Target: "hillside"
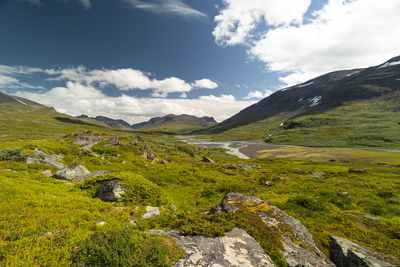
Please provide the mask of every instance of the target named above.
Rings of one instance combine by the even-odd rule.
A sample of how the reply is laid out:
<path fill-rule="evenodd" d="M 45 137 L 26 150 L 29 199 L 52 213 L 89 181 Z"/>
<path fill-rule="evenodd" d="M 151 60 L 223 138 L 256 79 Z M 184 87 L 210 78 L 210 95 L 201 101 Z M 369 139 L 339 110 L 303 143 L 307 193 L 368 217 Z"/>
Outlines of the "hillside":
<path fill-rule="evenodd" d="M 27 99 L 15 96 L 11 96 L 4 93 L 0 92 L 0 104 L 8 104 L 27 105 L 41 105 Z"/>
<path fill-rule="evenodd" d="M 343 146 L 363 145 L 368 146 L 400 146 L 396 133 L 398 129 L 397 118 L 399 116 L 400 104 L 399 94 L 400 90 L 400 57 L 396 57 L 383 64 L 365 69 L 361 69 L 333 72 L 316 78 L 299 85 L 283 89 L 247 108 L 221 123 L 206 130 L 197 132 L 201 134 L 216 134 L 215 139 L 248 139 L 259 140 L 270 137 L 269 142 L 280 144 L 282 143 L 302 145 Z M 293 124 L 291 121 L 302 120 L 302 124 Z M 388 141 L 376 143 L 373 139 L 386 140 Z M 357 138 L 365 139 L 363 141 L 353 142 Z M 308 142 L 299 140 L 308 138 Z M 315 137 L 312 132 L 320 134 Z M 339 142 L 332 139 L 341 139 Z M 310 122 L 304 123 L 304 119 Z"/>
<path fill-rule="evenodd" d="M 113 119 L 106 117 L 102 116 L 90 117 L 86 115 L 82 114 L 82 115 L 75 117 L 77 118 L 88 121 L 87 120 L 91 121 L 95 120 L 96 121 L 101 122 L 109 126 L 114 128 L 125 129 L 131 129 L 131 125 L 125 121 L 120 119 Z"/>
<path fill-rule="evenodd" d="M 212 126 L 217 122 L 211 117 L 198 117 L 190 115 L 182 114 L 184 115 L 176 115 L 170 114 L 165 116 L 153 118 L 148 121 L 132 125 L 132 128 L 136 129 L 158 131 L 176 133 L 185 133 L 196 130 Z"/>

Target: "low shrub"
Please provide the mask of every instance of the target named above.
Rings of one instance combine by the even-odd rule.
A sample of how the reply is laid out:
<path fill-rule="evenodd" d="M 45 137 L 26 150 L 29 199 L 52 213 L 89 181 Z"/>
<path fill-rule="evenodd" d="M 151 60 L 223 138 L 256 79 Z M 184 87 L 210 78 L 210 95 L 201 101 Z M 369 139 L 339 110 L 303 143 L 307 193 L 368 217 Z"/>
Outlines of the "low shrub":
<path fill-rule="evenodd" d="M 23 152 L 22 154 L 23 149 L 7 149 L 0 151 L 0 161 L 19 161 L 24 160 L 25 156 L 24 158 Z"/>
<path fill-rule="evenodd" d="M 114 230 L 106 233 L 98 232 L 93 235 L 81 245 L 79 250 L 74 254 L 74 262 L 79 266 L 170 266 L 185 255 L 183 251 L 172 239 L 166 237 L 136 232 L 130 228 L 120 230 Z"/>

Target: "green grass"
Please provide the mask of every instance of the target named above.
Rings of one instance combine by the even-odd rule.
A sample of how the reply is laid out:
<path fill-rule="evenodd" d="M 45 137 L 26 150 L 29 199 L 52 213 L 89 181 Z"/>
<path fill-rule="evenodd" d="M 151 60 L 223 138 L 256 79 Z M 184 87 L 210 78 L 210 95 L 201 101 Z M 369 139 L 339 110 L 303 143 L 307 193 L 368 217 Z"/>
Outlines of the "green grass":
<path fill-rule="evenodd" d="M 220 235 L 236 226 L 244 228 L 271 254 L 278 265 L 284 264 L 276 248 L 279 240 L 270 230 L 260 227 L 259 220 L 253 214 L 219 215 L 208 216 L 201 213 L 220 202 L 227 192 L 239 192 L 263 198 L 300 220 L 313 235 L 318 246 L 328 255 L 329 234 L 338 235 L 352 240 L 392 258 L 400 259 L 400 168 L 392 166 L 382 166 L 370 161 L 363 161 L 348 163 L 313 160 L 295 160 L 287 158 L 243 160 L 224 153 L 222 149 L 207 149 L 189 146 L 168 135 L 157 133 L 142 133 L 146 145 L 150 146 L 160 160 L 164 160 L 168 164 L 154 163 L 142 157 L 138 146 L 106 147 L 100 144 L 93 147 L 94 154 L 84 153 L 73 143 L 73 138 L 59 138 L 64 134 L 80 130 L 94 129 L 102 132 L 104 136 L 118 135 L 121 142 L 126 144 L 135 140 L 137 132 L 121 131 L 93 126 L 54 121 L 48 113 L 43 113 L 44 126 L 37 122 L 29 122 L 36 114 L 19 114 L 18 121 L 4 120 L 9 126 L 2 124 L 0 130 L 8 136 L 0 142 L 0 150 L 7 149 L 25 148 L 21 153 L 29 153 L 34 146 L 49 154 L 61 154 L 65 157 L 61 162 L 65 164 L 81 163 L 91 171 L 106 170 L 143 176 L 150 190 L 162 191 L 169 203 L 178 207 L 177 211 L 165 205 L 160 216 L 144 220 L 138 220 L 144 211 L 143 205 L 128 201 L 122 209 L 123 203 L 106 203 L 92 197 L 94 192 L 79 185 L 74 185 L 43 176 L 42 171 L 57 169 L 43 165 L 28 165 L 23 162 L 0 161 L 0 266 L 71 266 L 80 263 L 104 263 L 104 253 L 114 262 L 143 262 L 144 258 L 161 265 L 171 264 L 183 255 L 172 240 L 146 235 L 146 231 L 152 229 L 178 229 L 190 234 L 200 234 L 208 236 Z M 381 218 L 381 223 L 363 217 L 365 213 Z M 218 164 L 202 163 L 202 155 L 213 159 Z M 132 246 L 130 252 L 125 249 L 140 240 L 142 247 Z M 101 221 L 107 222 L 102 227 L 96 224 Z M 131 219 L 137 222 L 136 227 L 130 224 Z M 154 251 L 155 259 L 147 251 Z M 115 242 L 123 237 L 123 243 Z M 270 187 L 264 184 L 270 180 Z M 24 122 L 24 115 L 29 118 Z M 365 171 L 353 172 L 361 169 Z"/>
<path fill-rule="evenodd" d="M 284 114 L 271 118 L 235 128 L 231 129 L 219 134 L 206 136 L 214 140 L 263 140 L 270 135 L 271 144 L 285 144 L 318 147 L 369 147 L 400 148 L 400 116 L 399 109 L 390 103 L 379 100 L 366 101 L 349 103 L 333 110 L 318 114 L 301 116 L 290 120 L 280 119 L 284 117 Z M 285 123 L 282 127 L 279 125 Z"/>

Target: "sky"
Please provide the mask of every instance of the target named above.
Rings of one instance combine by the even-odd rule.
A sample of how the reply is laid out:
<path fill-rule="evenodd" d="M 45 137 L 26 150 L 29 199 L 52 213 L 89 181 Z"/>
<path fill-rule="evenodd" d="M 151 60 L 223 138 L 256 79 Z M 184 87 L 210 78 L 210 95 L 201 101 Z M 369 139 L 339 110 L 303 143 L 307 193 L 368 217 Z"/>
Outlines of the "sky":
<path fill-rule="evenodd" d="M 199 116 L 212 116 L 218 121 L 222 121 L 261 99 L 282 88 L 305 82 L 310 79 L 331 71 L 372 66 L 380 64 L 400 54 L 400 0 L 178 0 L 0 0 L 0 91 L 19 96 L 53 107 L 58 111 L 72 115 L 105 116 L 134 123 L 169 114 L 189 114 Z"/>

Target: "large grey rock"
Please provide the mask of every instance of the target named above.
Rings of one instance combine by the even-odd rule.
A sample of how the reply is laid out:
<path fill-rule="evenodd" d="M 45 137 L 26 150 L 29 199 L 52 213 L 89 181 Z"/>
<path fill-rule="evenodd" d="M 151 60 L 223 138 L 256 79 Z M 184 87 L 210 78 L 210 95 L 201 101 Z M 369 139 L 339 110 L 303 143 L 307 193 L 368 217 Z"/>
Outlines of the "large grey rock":
<path fill-rule="evenodd" d="M 77 182 L 81 181 L 83 177 L 90 174 L 89 170 L 87 168 L 80 164 L 74 164 L 68 166 L 57 172 L 53 175 L 54 178 L 62 180 L 72 181 Z"/>
<path fill-rule="evenodd" d="M 61 163 L 58 162 L 63 159 L 63 155 L 47 154 L 41 151 L 37 150 L 37 151 L 28 157 L 25 160 L 27 164 L 42 164 L 54 167 L 61 169 L 65 166 Z"/>
<path fill-rule="evenodd" d="M 330 236 L 331 242 L 331 260 L 339 267 L 383 267 L 396 266 L 392 264 L 382 261 L 378 259 L 369 251 L 357 244 L 353 242 L 346 239 L 335 236 Z"/>
<path fill-rule="evenodd" d="M 107 139 L 102 138 L 99 134 L 93 131 L 87 131 L 82 133 L 73 135 L 75 138 L 73 142 L 75 144 L 82 145 L 80 146 L 85 146 L 86 148 L 90 148 L 95 145 L 106 140 Z"/>
<path fill-rule="evenodd" d="M 145 209 L 146 207 L 146 212 L 142 217 L 143 219 L 150 218 L 155 216 L 160 215 L 160 209 L 158 207 L 146 206 Z"/>
<path fill-rule="evenodd" d="M 250 267 L 267 266 L 265 267 L 275 266 L 271 259 L 264 251 L 254 238 L 247 234 L 245 230 L 237 228 L 235 228 L 224 236 L 220 237 L 190 236 L 185 236 L 181 231 L 149 231 L 152 233 L 167 235 L 173 237 L 177 244 L 185 250 L 186 256 L 177 262 L 174 266 L 180 267 L 195 266 L 211 266 L 215 267 L 232 266 L 246 266 Z"/>
<path fill-rule="evenodd" d="M 334 266 L 333 264 L 317 247 L 310 232 L 306 229 L 302 223 L 266 201 L 255 197 L 237 193 L 228 193 L 224 198 L 221 203 L 211 209 L 209 213 L 213 214 L 218 213 L 222 213 L 235 212 L 242 208 L 247 209 L 257 214 L 262 220 L 267 227 L 277 230 L 280 234 L 284 250 L 280 250 L 289 266 Z"/>
<path fill-rule="evenodd" d="M 111 202 L 115 202 L 119 201 L 122 196 L 125 192 L 125 188 L 121 185 L 121 179 L 114 179 L 110 180 L 100 181 L 100 186 L 95 196 L 95 197 L 99 198 L 104 201 Z"/>

